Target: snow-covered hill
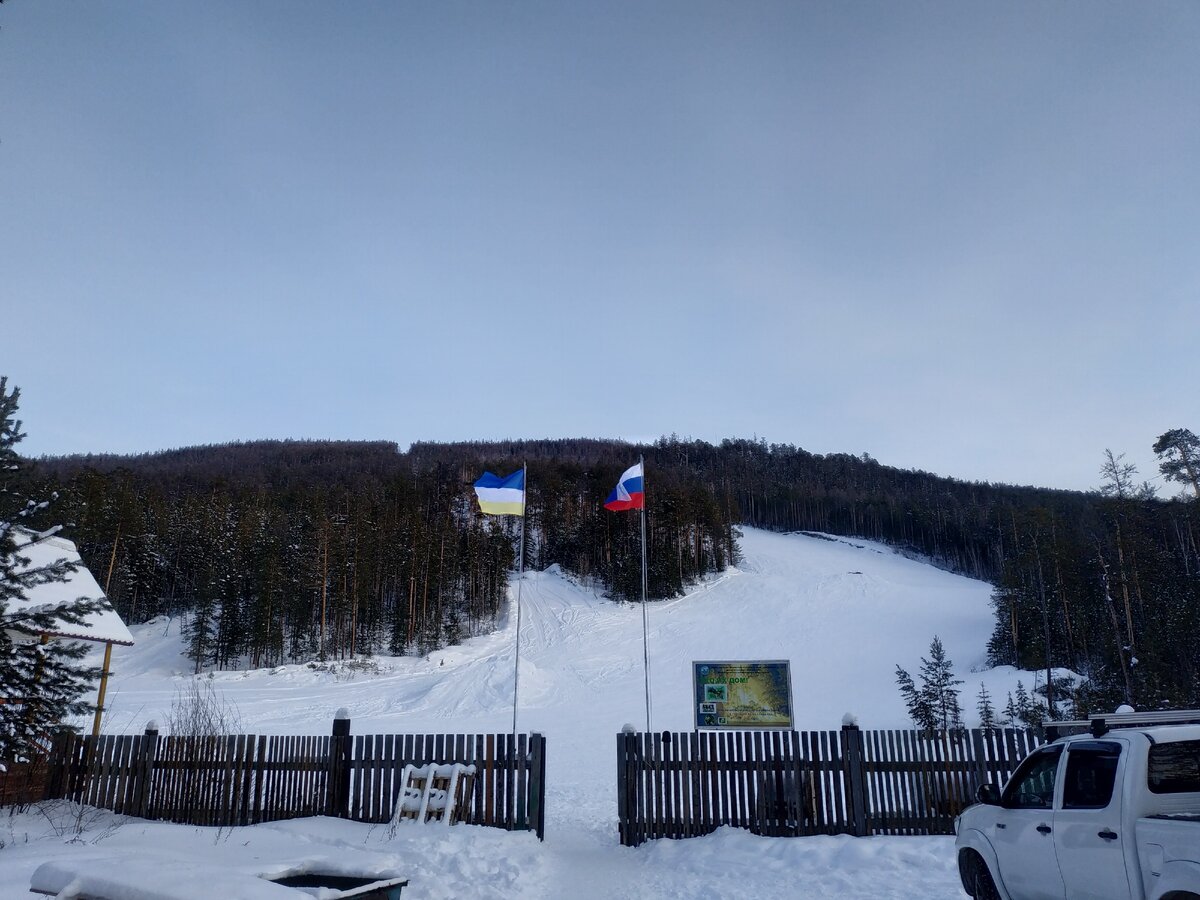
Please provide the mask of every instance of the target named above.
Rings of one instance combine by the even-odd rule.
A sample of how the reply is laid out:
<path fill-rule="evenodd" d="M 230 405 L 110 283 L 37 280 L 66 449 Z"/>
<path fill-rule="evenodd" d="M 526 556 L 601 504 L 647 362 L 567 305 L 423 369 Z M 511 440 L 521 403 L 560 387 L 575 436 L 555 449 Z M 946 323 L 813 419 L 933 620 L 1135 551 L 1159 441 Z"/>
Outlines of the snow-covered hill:
<path fill-rule="evenodd" d="M 798 728 L 837 728 L 845 712 L 857 714 L 863 727 L 906 727 L 909 723 L 894 683 L 895 664 L 915 671 L 934 634 L 940 636 L 963 682 L 963 706 L 970 712 L 980 682 L 1002 698 L 1015 681 L 1012 670 L 979 673 L 992 623 L 989 586 L 904 557 L 885 546 L 857 539 L 787 535 L 746 528 L 742 540 L 744 563 L 678 599 L 650 604 L 648 611 L 654 729 L 691 729 L 690 663 L 697 659 L 791 659 Z M 379 657 L 355 667 L 345 661 L 208 675 L 223 696 L 236 704 L 247 727 L 271 733 L 324 731 L 338 706 L 350 709 L 356 731 L 505 731 L 511 727 L 516 618 L 506 614 L 497 631 L 423 657 Z M 626 721 L 640 726 L 645 722 L 640 604 L 617 604 L 580 587 L 555 569 L 527 573 L 521 587 L 522 629 L 519 729 L 543 731 L 555 745 L 582 731 L 587 743 L 609 739 Z M 108 729 L 138 732 L 148 718 L 164 720 L 178 685 L 191 676 L 192 664 L 184 657 L 178 622 L 157 621 L 134 628 L 136 646 L 114 650 Z"/>
<path fill-rule="evenodd" d="M 955 879 L 949 843 L 941 838 L 774 840 L 723 832 L 709 838 L 653 844 L 633 851 L 616 846 L 615 735 L 626 722 L 641 727 L 645 721 L 640 604 L 614 604 L 553 571 L 527 573 L 521 587 L 522 618 L 519 729 L 542 731 L 548 739 L 547 843 L 527 847 L 527 836 L 490 834 L 477 839 L 491 848 L 499 835 L 515 863 L 496 872 L 496 895 L 544 896 L 798 896 L 795 866 L 806 865 L 810 896 L 854 896 L 854 884 L 876 885 L 862 896 L 953 896 Z M 894 680 L 896 663 L 915 671 L 934 634 L 940 636 L 963 682 L 963 706 L 970 712 L 981 681 L 1001 703 L 1017 677 L 1011 670 L 979 672 L 992 623 L 989 586 L 901 556 L 885 546 L 858 540 L 744 530 L 742 565 L 680 598 L 648 606 L 654 729 L 691 730 L 690 663 L 698 659 L 790 659 L 798 729 L 835 729 L 848 711 L 866 728 L 909 726 Z M 246 730 L 261 733 L 327 733 L 336 708 L 347 707 L 354 732 L 499 732 L 511 729 L 516 617 L 508 614 L 495 632 L 421 658 L 379 657 L 366 666 L 302 665 L 206 675 L 224 700 L 236 706 Z M 133 628 L 137 645 L 114 651 L 106 731 L 139 732 L 150 719 L 166 722 L 177 690 L 192 677 L 177 623 L 160 621 Z M 453 838 L 438 838 L 439 852 L 458 853 L 482 829 L 456 829 Z M 415 896 L 464 896 L 461 886 L 422 892 Z M 873 868 L 888 875 L 836 871 L 842 866 Z"/>

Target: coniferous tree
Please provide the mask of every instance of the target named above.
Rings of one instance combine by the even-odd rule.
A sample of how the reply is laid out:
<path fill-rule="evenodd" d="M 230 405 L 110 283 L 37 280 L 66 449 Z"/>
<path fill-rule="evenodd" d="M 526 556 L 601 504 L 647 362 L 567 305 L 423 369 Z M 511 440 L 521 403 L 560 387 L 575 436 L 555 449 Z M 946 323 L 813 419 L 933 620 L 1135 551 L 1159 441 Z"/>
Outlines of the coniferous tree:
<path fill-rule="evenodd" d="M 976 710 L 980 720 L 980 728 L 988 732 L 994 731 L 998 726 L 996 714 L 990 695 L 985 685 L 981 683 L 977 698 Z"/>
<path fill-rule="evenodd" d="M 1021 680 L 1018 680 L 1017 686 L 1013 700 L 1011 712 L 1006 708 L 1006 712 L 1010 712 L 1011 722 L 1014 726 L 1022 726 L 1031 728 L 1040 726 L 1045 708 L 1032 698 Z"/>
<path fill-rule="evenodd" d="M 916 727 L 927 733 L 934 731 L 938 723 L 936 715 L 927 695 L 924 691 L 917 688 L 911 674 L 897 664 L 896 669 L 896 681 L 910 718 Z"/>
<path fill-rule="evenodd" d="M 1003 716 L 999 723 L 1007 727 L 1012 727 L 1017 725 L 1019 721 L 1019 713 L 1017 703 L 1013 696 L 1013 692 L 1009 691 L 1007 694 L 1007 701 L 1003 710 Z"/>
<path fill-rule="evenodd" d="M 944 648 L 939 637 L 935 636 L 930 644 L 930 655 L 928 659 L 922 658 L 920 675 L 921 685 L 920 691 L 926 703 L 933 713 L 937 727 L 943 729 L 962 728 L 961 708 L 957 686 L 963 682 L 954 676 L 952 662 L 946 658 Z"/>
<path fill-rule="evenodd" d="M 80 665 L 87 648 L 78 643 L 47 640 L 42 635 L 56 627 L 80 625 L 89 615 L 105 606 L 104 601 L 83 599 L 47 607 L 24 607 L 29 591 L 43 585 L 66 581 L 76 565 L 64 557 L 46 564 L 33 564 L 29 549 L 53 535 L 57 528 L 39 530 L 48 501 L 30 495 L 28 480 L 22 477 L 24 464 L 14 447 L 23 437 L 16 417 L 20 389 L 8 390 L 6 377 L 0 377 L 0 764 L 34 757 L 44 748 L 46 735 L 67 717 L 87 712 L 91 707 L 80 697 L 98 676 L 98 670 Z"/>
<path fill-rule="evenodd" d="M 1160 472 L 1168 480 L 1191 486 L 1195 494 L 1196 499 L 1200 500 L 1200 440 L 1190 429 L 1170 429 L 1158 437 L 1153 446 L 1153 450 L 1160 460 Z"/>

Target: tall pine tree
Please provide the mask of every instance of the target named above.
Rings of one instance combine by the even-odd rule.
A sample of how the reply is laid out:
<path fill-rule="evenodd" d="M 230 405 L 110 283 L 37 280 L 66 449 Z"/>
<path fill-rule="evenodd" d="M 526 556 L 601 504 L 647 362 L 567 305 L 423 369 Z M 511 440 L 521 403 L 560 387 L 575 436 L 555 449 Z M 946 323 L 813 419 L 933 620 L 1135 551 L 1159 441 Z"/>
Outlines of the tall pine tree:
<path fill-rule="evenodd" d="M 98 675 L 98 670 L 80 665 L 87 648 L 77 643 L 47 640 L 41 635 L 53 629 L 78 624 L 105 604 L 100 600 L 81 600 L 47 607 L 25 606 L 29 592 L 41 586 L 66 581 L 76 566 L 66 558 L 35 564 L 29 553 L 38 544 L 48 539 L 57 529 L 37 530 L 48 502 L 31 497 L 23 464 L 14 447 L 23 437 L 16 417 L 20 389 L 8 390 L 6 377 L 0 377 L 0 764 L 34 758 L 44 746 L 47 734 L 69 716 L 82 714 L 91 708 L 81 697 Z"/>

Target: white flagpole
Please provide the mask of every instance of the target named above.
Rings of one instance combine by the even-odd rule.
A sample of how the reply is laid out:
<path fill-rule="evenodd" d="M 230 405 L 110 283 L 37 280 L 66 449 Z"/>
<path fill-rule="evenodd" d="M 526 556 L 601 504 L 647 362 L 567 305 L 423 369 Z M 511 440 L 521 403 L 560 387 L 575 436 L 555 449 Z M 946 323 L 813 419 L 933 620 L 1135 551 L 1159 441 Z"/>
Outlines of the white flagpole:
<path fill-rule="evenodd" d="M 643 502 L 641 508 L 642 576 L 642 610 L 646 714 L 646 731 L 648 735 L 651 731 L 651 714 L 650 673 L 648 648 L 647 589 L 646 521 L 646 506 L 645 502 L 646 480 L 644 457 L 639 456 L 639 462 L 642 472 L 643 486 Z"/>
<path fill-rule="evenodd" d="M 512 733 L 514 740 L 514 747 L 517 731 L 520 645 L 521 617 L 521 592 L 523 579 L 525 532 L 525 521 L 527 490 L 527 464 L 523 465 L 522 509 L 520 533 L 518 590 L 516 601 L 516 637 Z"/>

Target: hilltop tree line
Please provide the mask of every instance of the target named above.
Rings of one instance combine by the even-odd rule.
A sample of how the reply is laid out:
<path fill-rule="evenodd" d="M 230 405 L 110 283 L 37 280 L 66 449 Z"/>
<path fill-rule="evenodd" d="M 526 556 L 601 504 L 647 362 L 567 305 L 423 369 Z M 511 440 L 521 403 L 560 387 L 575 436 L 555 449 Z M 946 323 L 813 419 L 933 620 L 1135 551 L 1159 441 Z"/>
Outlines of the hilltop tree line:
<path fill-rule="evenodd" d="M 481 515 L 471 485 L 486 467 L 507 473 L 521 464 L 511 459 L 448 452 L 443 458 L 401 452 L 391 443 L 264 442 L 192 449 L 129 458 L 97 457 L 45 460 L 41 467 L 48 487 L 62 491 L 73 538 L 118 612 L 131 624 L 158 616 L 181 617 L 195 669 L 352 658 L 384 652 L 424 654 L 495 627 L 504 607 L 509 572 L 516 567 L 520 519 Z M 611 464 L 582 465 L 539 458 L 529 460 L 525 561 L 532 570 L 557 564 L 582 582 L 621 600 L 641 597 L 641 543 L 637 514 L 606 513 L 601 506 L 629 455 L 617 452 Z M 668 471 L 659 475 L 648 520 L 649 594 L 656 598 L 675 596 L 704 575 L 724 569 L 737 552 L 731 521 L 695 479 Z"/>
<path fill-rule="evenodd" d="M 1128 702 L 1146 706 L 1200 704 L 1200 548 L 1200 500 L 1156 500 L 1118 455 L 1106 454 L 1094 493 L 965 482 L 882 465 L 865 454 L 819 454 L 759 440 L 728 440 L 715 444 L 670 436 L 646 446 L 595 440 L 417 443 L 404 453 L 391 443 L 266 442 L 205 447 L 134 457 L 67 457 L 41 461 L 42 474 L 72 500 L 75 539 L 98 578 L 112 568 L 110 593 L 119 611 L 133 622 L 164 613 L 192 616 L 193 653 L 200 665 L 228 665 L 241 656 L 255 664 L 376 652 L 424 652 L 493 625 L 515 557 L 515 520 L 483 518 L 476 512 L 469 485 L 486 467 L 503 475 L 529 463 L 526 565 L 538 569 L 553 565 L 622 601 L 640 597 L 640 547 L 636 513 L 610 514 L 600 507 L 620 472 L 640 454 L 646 457 L 651 598 L 671 597 L 736 560 L 739 523 L 781 531 L 815 531 L 880 540 L 942 567 L 995 584 L 996 625 L 989 647 L 992 662 L 1034 669 L 1068 667 L 1089 679 L 1073 699 L 1086 707 Z M 1196 437 L 1176 428 L 1155 443 L 1164 476 L 1198 496 Z"/>

